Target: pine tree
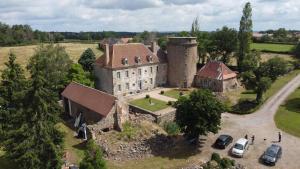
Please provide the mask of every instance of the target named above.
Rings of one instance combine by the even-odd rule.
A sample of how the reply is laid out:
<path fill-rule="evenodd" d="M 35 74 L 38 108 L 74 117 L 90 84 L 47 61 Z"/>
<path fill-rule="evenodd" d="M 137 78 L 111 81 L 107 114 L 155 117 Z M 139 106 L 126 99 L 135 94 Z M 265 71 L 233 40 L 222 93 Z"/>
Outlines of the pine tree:
<path fill-rule="evenodd" d="M 198 17 L 196 17 L 193 22 L 192 25 L 191 32 L 191 36 L 197 37 L 198 36 L 200 32 L 200 28 L 198 20 Z"/>
<path fill-rule="evenodd" d="M 91 48 L 89 48 L 85 50 L 82 54 L 79 60 L 78 61 L 79 65 L 80 63 L 81 65 L 85 71 L 90 71 L 90 73 L 93 69 L 93 65 L 92 65 L 95 61 L 96 57 L 95 59 L 95 55 Z"/>
<path fill-rule="evenodd" d="M 36 53 L 34 57 L 31 61 L 29 67 L 31 75 L 30 85 L 23 99 L 23 107 L 17 111 L 19 116 L 15 119 L 16 123 L 13 130 L 10 130 L 7 134 L 7 138 L 3 143 L 4 150 L 6 150 L 7 156 L 17 164 L 20 168 L 33 169 L 38 169 L 42 168 L 47 169 L 60 169 L 62 164 L 63 146 L 63 134 L 59 131 L 55 125 L 58 119 L 58 114 L 62 111 L 57 102 L 57 94 L 53 90 L 53 82 L 46 79 L 53 76 L 44 75 L 49 67 L 45 65 L 47 60 L 44 54 L 51 51 L 44 50 L 42 53 Z M 54 70 L 50 70 L 49 74 L 58 74 Z M 57 68 L 57 65 L 53 66 Z"/>
<path fill-rule="evenodd" d="M 85 157 L 84 158 L 80 164 L 80 169 L 105 169 L 107 168 L 105 160 L 104 161 L 102 152 L 99 147 L 95 144 L 93 140 L 90 140 L 87 145 L 87 149 L 85 153 Z"/>
<path fill-rule="evenodd" d="M 252 18 L 251 20 L 252 14 L 252 10 L 250 2 L 247 2 L 243 10 L 243 16 L 241 17 L 240 24 L 239 32 L 238 36 L 239 46 L 237 60 L 239 69 L 241 72 L 242 68 L 241 63 L 242 63 L 245 57 L 245 55 L 249 53 L 250 51 L 250 46 L 252 34 Z"/>
<path fill-rule="evenodd" d="M 22 105 L 22 101 L 27 84 L 24 74 L 24 71 L 19 64 L 16 63 L 16 56 L 12 53 L 10 53 L 8 62 L 5 63 L 6 68 L 3 71 L 1 77 L 2 79 L 0 83 L 0 133 L 1 137 L 0 142 L 6 140 L 7 134 L 12 130 L 18 128 L 19 122 L 18 120 L 20 115 L 19 109 L 20 109 Z"/>

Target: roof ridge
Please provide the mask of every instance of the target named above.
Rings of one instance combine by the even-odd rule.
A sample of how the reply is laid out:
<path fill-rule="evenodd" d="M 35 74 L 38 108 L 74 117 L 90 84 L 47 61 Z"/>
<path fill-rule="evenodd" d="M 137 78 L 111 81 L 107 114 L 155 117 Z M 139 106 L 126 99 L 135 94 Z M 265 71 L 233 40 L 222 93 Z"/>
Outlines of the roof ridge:
<path fill-rule="evenodd" d="M 115 98 L 116 98 L 116 97 L 112 95 L 105 92 L 99 90 L 91 87 L 89 86 L 84 85 L 80 83 L 73 81 L 69 84 L 71 84 L 72 83 L 77 85 L 91 89 L 95 91 L 106 95 L 111 96 Z"/>

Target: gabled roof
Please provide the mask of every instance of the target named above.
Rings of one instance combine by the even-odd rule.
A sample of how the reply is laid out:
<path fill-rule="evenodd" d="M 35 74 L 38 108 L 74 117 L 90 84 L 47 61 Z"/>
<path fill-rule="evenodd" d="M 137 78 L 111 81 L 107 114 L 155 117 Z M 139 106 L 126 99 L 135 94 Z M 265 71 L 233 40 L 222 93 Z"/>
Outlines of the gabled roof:
<path fill-rule="evenodd" d="M 214 79 L 220 80 L 224 80 L 236 77 L 237 75 L 234 71 L 230 70 L 225 64 L 219 61 L 211 61 L 206 64 L 197 72 L 197 76 L 202 77 Z"/>
<path fill-rule="evenodd" d="M 88 109 L 100 114 L 100 115 L 105 116 L 110 112 L 114 105 L 117 98 L 113 96 L 95 89 L 86 86 L 73 82 L 71 82 L 65 89 L 62 93 L 62 96 L 84 107 L 88 108 Z"/>
<path fill-rule="evenodd" d="M 105 65 L 106 52 L 99 58 L 96 60 L 96 64 L 110 68 L 122 68 L 130 66 L 143 65 L 153 63 L 157 63 L 160 61 L 159 60 L 156 54 L 155 54 L 150 50 L 143 44 L 139 43 L 129 43 L 127 44 L 116 44 L 109 46 L 109 61 L 108 65 Z M 123 64 L 121 60 L 125 58 L 127 58 L 128 62 L 127 66 Z M 140 63 L 136 63 L 135 59 L 137 58 L 135 57 L 140 57 Z M 152 56 L 152 62 L 149 62 L 148 59 L 149 56 Z"/>

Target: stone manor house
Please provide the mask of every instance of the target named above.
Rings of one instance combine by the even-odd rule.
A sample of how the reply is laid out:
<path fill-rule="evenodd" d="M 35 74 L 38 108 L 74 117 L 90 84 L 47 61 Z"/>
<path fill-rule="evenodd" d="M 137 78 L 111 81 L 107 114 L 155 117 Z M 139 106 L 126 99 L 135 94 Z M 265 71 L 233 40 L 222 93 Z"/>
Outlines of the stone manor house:
<path fill-rule="evenodd" d="M 122 96 L 131 95 L 145 91 L 149 91 L 160 86 L 165 86 L 181 88 L 197 87 L 210 89 L 215 92 L 221 92 L 236 88 L 238 84 L 236 77 L 236 73 L 232 71 L 223 63 L 216 61 L 211 61 L 198 70 L 197 69 L 198 58 L 196 37 L 171 37 L 168 42 L 166 51 L 160 50 L 154 41 L 150 47 L 140 43 L 134 43 L 105 45 L 104 54 L 95 61 L 94 68 L 96 89 L 91 88 L 77 83 L 70 83 L 62 93 L 63 104 L 66 114 L 88 124 L 88 128 L 92 131 L 115 128 L 121 128 L 121 124 L 128 119 L 128 105 Z"/>

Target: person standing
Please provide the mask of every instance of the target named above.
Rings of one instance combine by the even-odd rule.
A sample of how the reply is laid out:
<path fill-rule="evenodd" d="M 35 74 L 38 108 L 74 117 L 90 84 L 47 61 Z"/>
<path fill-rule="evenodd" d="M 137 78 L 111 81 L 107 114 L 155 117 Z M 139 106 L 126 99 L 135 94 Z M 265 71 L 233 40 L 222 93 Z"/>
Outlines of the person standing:
<path fill-rule="evenodd" d="M 278 142 L 281 142 L 282 135 L 280 131 L 278 133 Z"/>
<path fill-rule="evenodd" d="M 248 140 L 248 135 L 246 133 L 245 138 L 246 139 Z"/>
<path fill-rule="evenodd" d="M 255 137 L 254 134 L 251 138 L 252 140 L 252 144 L 254 144 Z"/>

